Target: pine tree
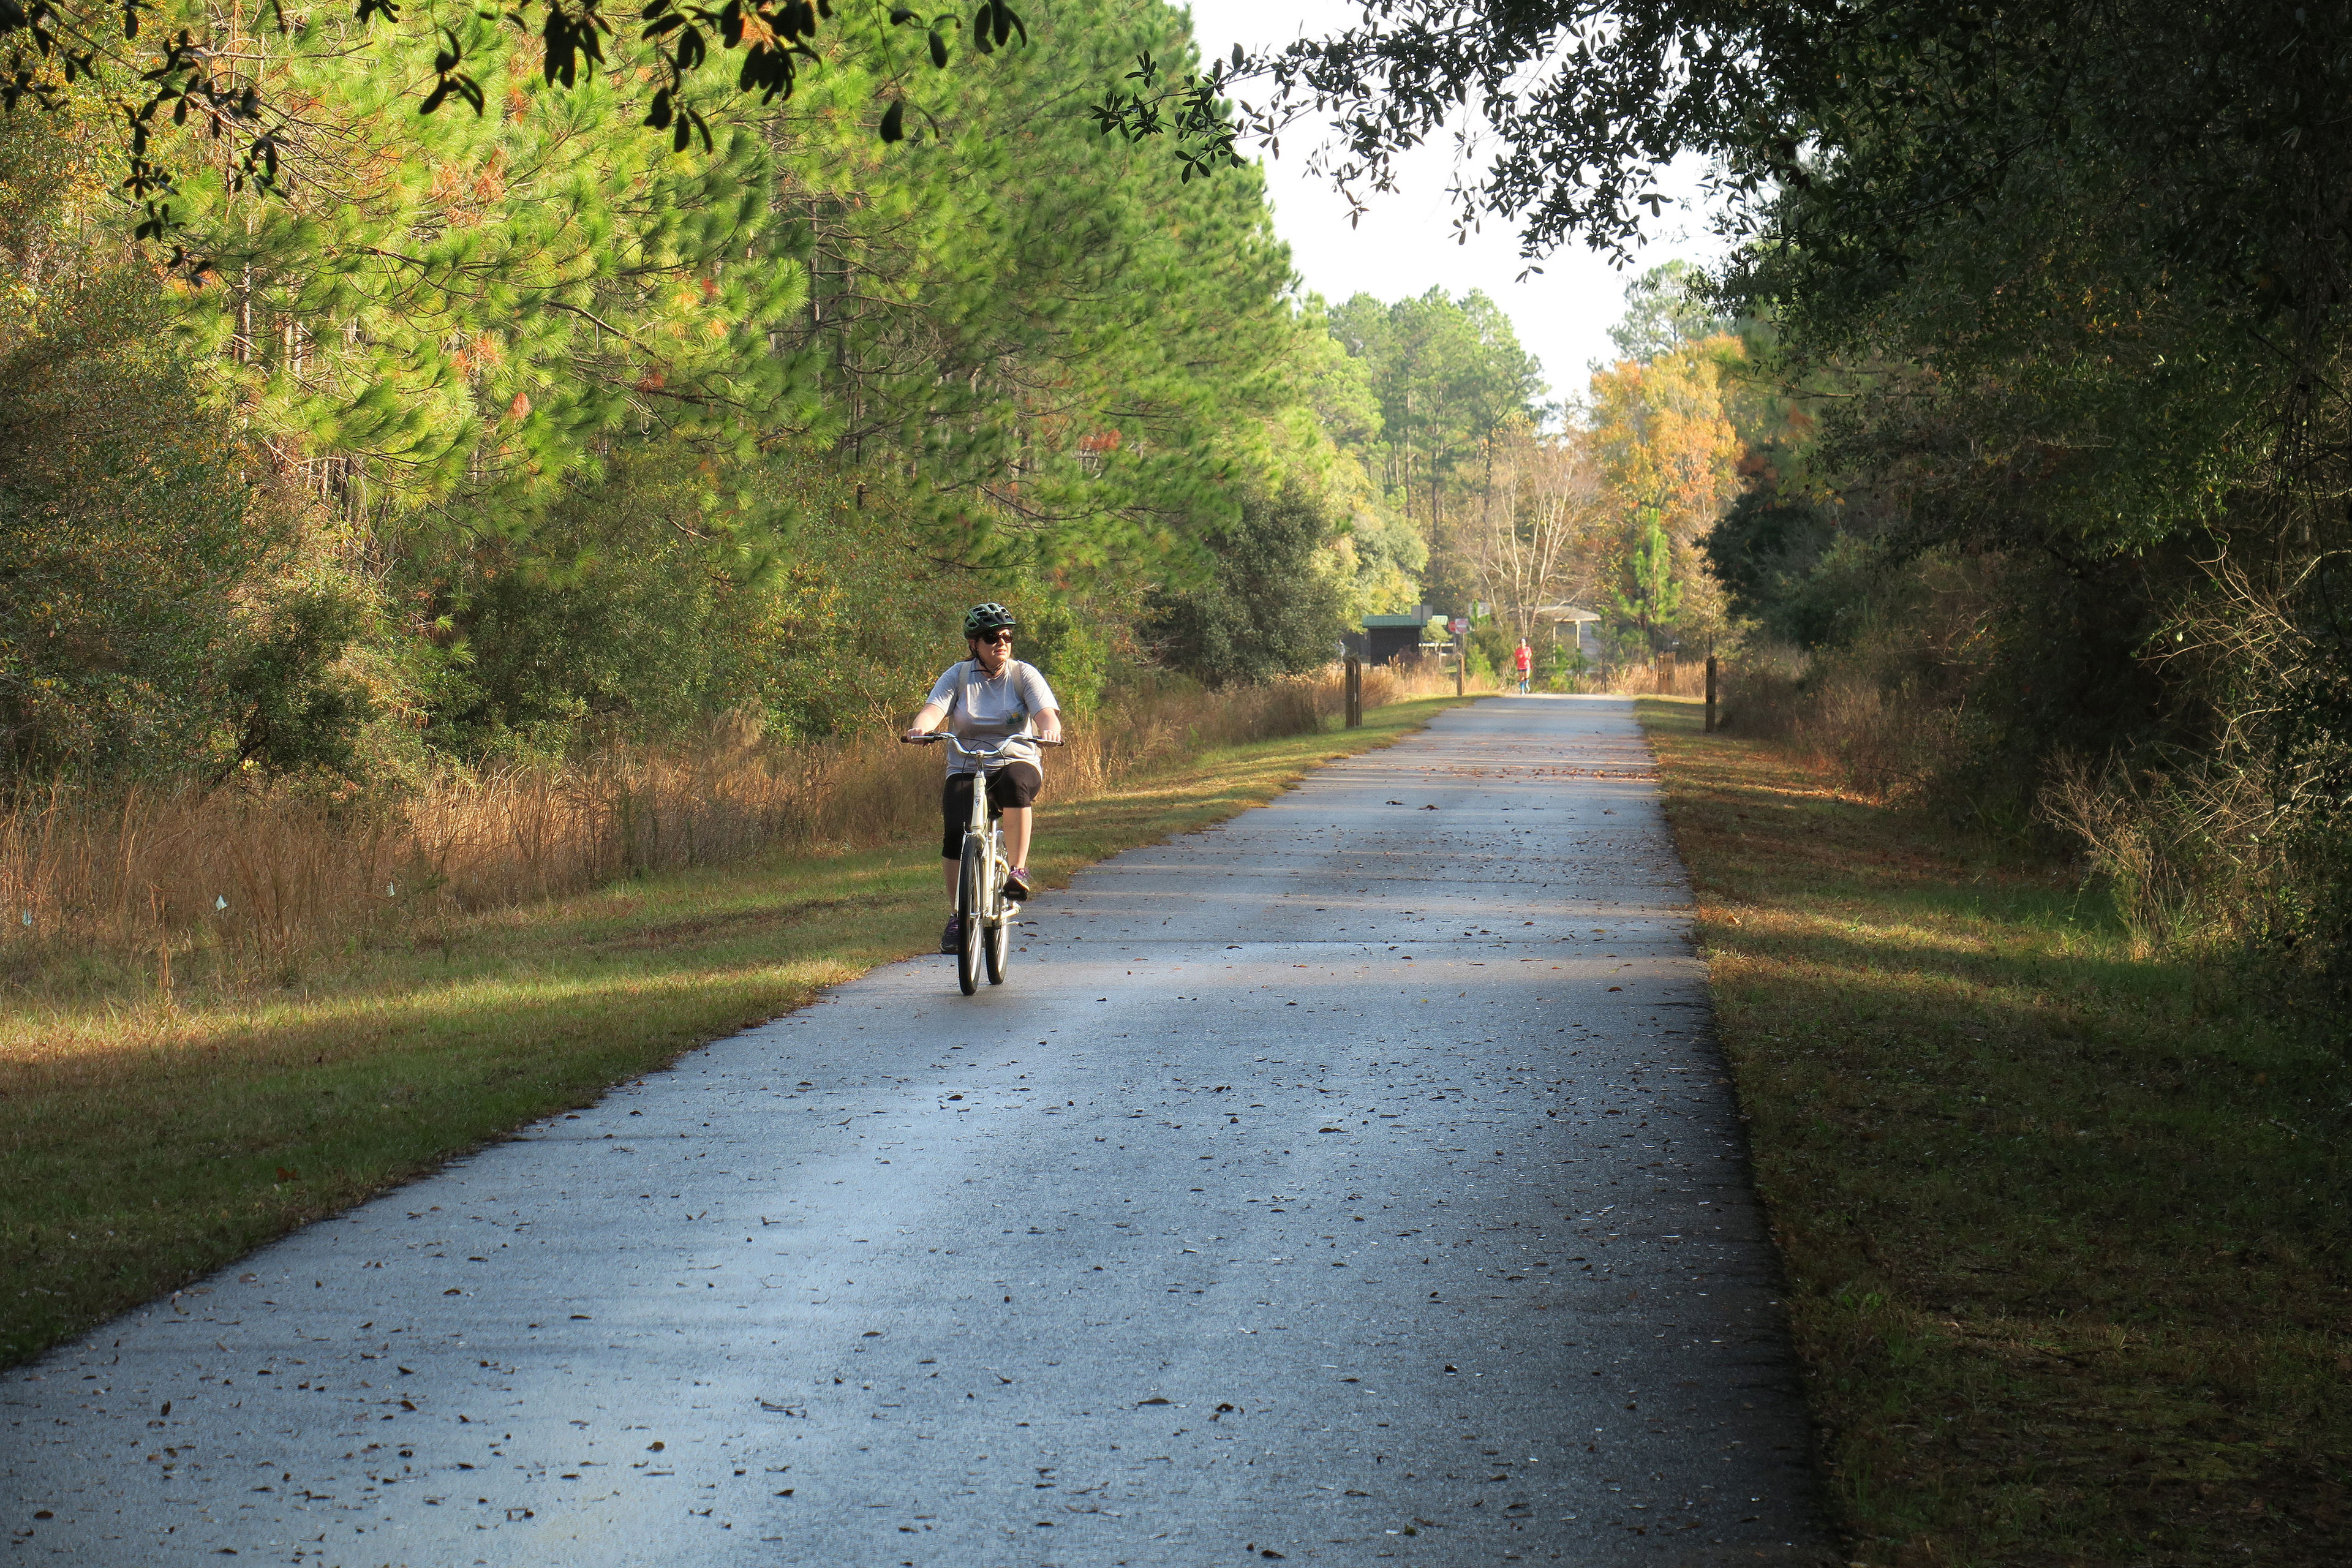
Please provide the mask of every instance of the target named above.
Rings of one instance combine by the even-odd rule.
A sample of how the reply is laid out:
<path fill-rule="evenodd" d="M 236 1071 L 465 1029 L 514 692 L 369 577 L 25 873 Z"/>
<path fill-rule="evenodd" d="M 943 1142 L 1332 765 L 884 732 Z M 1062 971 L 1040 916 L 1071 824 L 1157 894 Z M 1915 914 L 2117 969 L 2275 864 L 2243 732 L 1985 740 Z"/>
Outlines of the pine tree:
<path fill-rule="evenodd" d="M 1655 652 L 1661 637 L 1683 606 L 1684 587 L 1675 577 L 1672 544 L 1654 509 L 1642 513 L 1640 530 L 1625 560 L 1623 570 L 1624 586 L 1612 592 L 1612 605 L 1618 616 L 1639 629 L 1645 650 Z"/>

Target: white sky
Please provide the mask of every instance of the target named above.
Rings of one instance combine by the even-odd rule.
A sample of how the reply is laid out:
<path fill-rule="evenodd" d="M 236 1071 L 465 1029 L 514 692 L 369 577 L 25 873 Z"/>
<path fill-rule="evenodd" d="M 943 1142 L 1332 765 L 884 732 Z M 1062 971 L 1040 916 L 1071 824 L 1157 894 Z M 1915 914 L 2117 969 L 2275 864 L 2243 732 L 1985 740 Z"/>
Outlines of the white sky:
<path fill-rule="evenodd" d="M 1370 212 L 1351 230 L 1345 203 L 1328 184 L 1307 174 L 1306 163 L 1316 137 L 1304 122 L 1285 137 L 1282 156 L 1265 164 L 1275 219 L 1306 289 L 1337 303 L 1361 290 L 1391 302 L 1442 286 L 1451 297 L 1481 289 L 1510 316 L 1522 346 L 1541 360 L 1554 401 L 1582 396 L 1590 363 L 1614 357 L 1606 331 L 1622 314 L 1624 287 L 1633 276 L 1576 243 L 1544 260 L 1545 273 L 1515 282 L 1524 269 L 1515 229 L 1493 221 L 1458 247 L 1452 237 L 1452 210 L 1445 194 L 1454 155 L 1450 142 L 1423 146 L 1402 164 L 1397 192 L 1370 198 Z M 1287 42 L 1306 30 L 1318 36 L 1346 25 L 1361 13 L 1354 0 L 1192 0 L 1191 12 L 1204 58 L 1224 56 L 1237 41 L 1251 50 Z M 1688 205 L 1657 226 L 1667 238 L 1652 244 L 1639 258 L 1641 269 L 1680 257 L 1705 262 L 1721 254 L 1702 212 Z M 1695 198 L 1696 170 L 1663 188 Z"/>

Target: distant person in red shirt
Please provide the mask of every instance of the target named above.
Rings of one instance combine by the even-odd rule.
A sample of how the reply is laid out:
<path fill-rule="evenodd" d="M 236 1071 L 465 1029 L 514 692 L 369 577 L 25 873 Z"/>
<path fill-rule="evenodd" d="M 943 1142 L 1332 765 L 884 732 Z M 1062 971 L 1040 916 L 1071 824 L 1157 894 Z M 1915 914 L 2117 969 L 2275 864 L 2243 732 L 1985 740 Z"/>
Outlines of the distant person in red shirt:
<path fill-rule="evenodd" d="M 1521 637 L 1514 653 L 1514 661 L 1518 681 L 1518 690 L 1524 694 L 1531 689 L 1529 681 L 1532 660 L 1531 651 L 1527 639 Z"/>

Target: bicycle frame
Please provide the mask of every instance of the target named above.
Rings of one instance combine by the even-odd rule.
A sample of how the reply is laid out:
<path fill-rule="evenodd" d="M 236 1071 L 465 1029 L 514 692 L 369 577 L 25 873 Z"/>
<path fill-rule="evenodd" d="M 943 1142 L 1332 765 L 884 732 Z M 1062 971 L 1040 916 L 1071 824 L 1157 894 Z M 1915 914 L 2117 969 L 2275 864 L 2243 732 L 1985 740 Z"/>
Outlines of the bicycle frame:
<path fill-rule="evenodd" d="M 1006 910 L 1000 907 L 1002 889 L 1011 869 L 1003 853 L 999 821 L 990 814 L 986 785 L 990 761 L 1001 763 L 1011 740 L 982 751 L 967 747 L 953 735 L 940 731 L 940 739 L 957 753 L 983 765 L 973 775 L 972 803 L 965 831 L 966 843 L 979 842 L 984 871 L 982 917 L 984 924 L 994 925 L 1007 918 Z M 1008 907 L 1017 911 L 1017 903 Z"/>

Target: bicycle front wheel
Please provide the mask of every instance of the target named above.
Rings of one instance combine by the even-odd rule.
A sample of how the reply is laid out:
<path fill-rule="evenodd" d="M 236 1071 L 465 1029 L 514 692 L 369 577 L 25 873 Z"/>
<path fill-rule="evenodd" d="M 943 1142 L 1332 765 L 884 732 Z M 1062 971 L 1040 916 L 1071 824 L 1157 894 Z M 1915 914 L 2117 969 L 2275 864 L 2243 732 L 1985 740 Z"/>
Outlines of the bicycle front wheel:
<path fill-rule="evenodd" d="M 958 900 L 960 931 L 958 971 L 960 988 L 964 995 L 972 995 L 979 988 L 985 934 L 981 924 L 985 891 L 983 851 L 977 842 L 968 837 L 964 843 L 959 878 Z"/>

